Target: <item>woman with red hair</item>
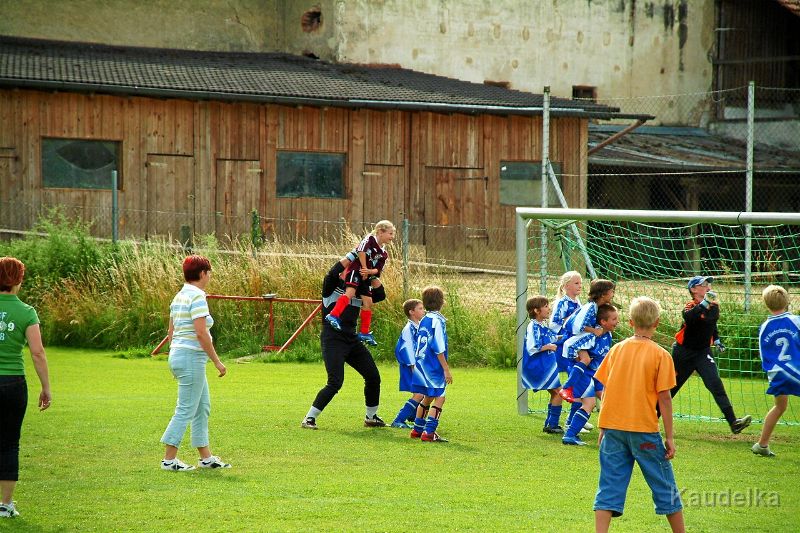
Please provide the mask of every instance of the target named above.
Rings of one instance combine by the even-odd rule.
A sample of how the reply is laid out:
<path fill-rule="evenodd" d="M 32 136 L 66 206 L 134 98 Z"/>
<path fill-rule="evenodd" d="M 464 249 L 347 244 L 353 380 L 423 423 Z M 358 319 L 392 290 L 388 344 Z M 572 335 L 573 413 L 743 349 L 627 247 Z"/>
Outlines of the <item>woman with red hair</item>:
<path fill-rule="evenodd" d="M 199 467 L 204 468 L 228 468 L 232 466 L 212 454 L 209 447 L 208 422 L 210 411 L 210 399 L 205 367 L 210 358 L 222 378 L 226 373 L 226 368 L 216 353 L 210 331 L 214 321 L 210 314 L 204 290 L 210 280 L 211 266 L 207 258 L 192 254 L 183 261 L 183 269 L 185 283 L 171 303 L 168 335 L 170 344 L 169 359 L 170 370 L 178 383 L 178 394 L 175 412 L 161 440 L 166 447 L 161 469 L 173 471 L 188 471 L 196 469 L 193 465 L 188 465 L 177 458 L 178 448 L 186 430 L 190 425 L 192 446 L 196 447 L 200 455 Z"/>
<path fill-rule="evenodd" d="M 27 341 L 41 386 L 38 404 L 40 411 L 50 407 L 51 397 L 47 360 L 42 342 L 38 316 L 34 308 L 20 301 L 17 296 L 23 280 L 25 267 L 21 261 L 12 257 L 0 257 L 0 497 L 0 517 L 15 517 L 19 515 L 12 498 L 19 474 L 19 444 L 22 422 L 26 411 L 28 395 L 22 350 Z"/>

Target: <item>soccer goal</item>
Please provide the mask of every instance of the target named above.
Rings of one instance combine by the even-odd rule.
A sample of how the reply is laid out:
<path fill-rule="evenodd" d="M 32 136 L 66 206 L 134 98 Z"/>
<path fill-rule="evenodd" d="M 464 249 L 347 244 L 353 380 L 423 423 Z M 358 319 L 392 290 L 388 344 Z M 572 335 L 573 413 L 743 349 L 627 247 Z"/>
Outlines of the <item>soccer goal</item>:
<path fill-rule="evenodd" d="M 720 297 L 721 313 L 718 329 L 726 350 L 713 353 L 726 389 L 738 416 L 749 414 L 760 420 L 773 404 L 772 396 L 765 396 L 767 381 L 760 365 L 758 342 L 759 327 L 769 313 L 761 300 L 761 290 L 771 282 L 784 286 L 790 293 L 794 310 L 798 309 L 800 284 L 800 213 L 664 211 L 546 208 L 516 208 L 517 307 L 517 405 L 519 414 L 545 410 L 548 394 L 537 394 L 530 409 L 528 391 L 523 387 L 520 375 L 523 342 L 527 317 L 524 302 L 533 294 L 543 294 L 553 301 L 559 277 L 564 271 L 575 270 L 584 276 L 583 302 L 591 278 L 606 278 L 615 281 L 617 286 L 614 302 L 621 310 L 621 319 L 615 336 L 615 342 L 632 334 L 626 316 L 630 299 L 644 295 L 656 299 L 662 305 L 662 316 L 655 340 L 669 351 L 682 322 L 681 311 L 690 298 L 687 288 L 687 279 L 700 274 L 714 277 L 713 287 Z M 721 420 L 722 414 L 696 374 L 684 386 L 673 402 L 676 417 Z M 796 402 L 791 401 L 782 423 L 800 424 Z"/>

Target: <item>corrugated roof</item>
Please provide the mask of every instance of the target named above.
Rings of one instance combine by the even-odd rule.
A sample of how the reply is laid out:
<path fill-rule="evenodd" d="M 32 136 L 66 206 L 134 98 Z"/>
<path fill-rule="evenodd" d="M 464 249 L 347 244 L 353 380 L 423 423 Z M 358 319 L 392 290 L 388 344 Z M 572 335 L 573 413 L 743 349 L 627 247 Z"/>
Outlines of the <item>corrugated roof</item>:
<path fill-rule="evenodd" d="M 800 0 L 776 0 L 783 6 L 797 16 L 800 17 Z"/>
<path fill-rule="evenodd" d="M 746 168 L 746 142 L 710 134 L 705 130 L 696 128 L 654 127 L 643 126 L 589 156 L 590 165 L 616 166 L 620 167 L 665 169 L 673 171 L 688 170 L 733 170 Z M 761 144 L 754 146 L 754 165 L 757 170 L 794 170 L 800 173 L 800 153 L 781 149 Z M 622 128 L 613 126 L 590 126 L 589 143 L 590 149 Z"/>
<path fill-rule="evenodd" d="M 304 57 L 280 53 L 235 53 L 128 47 L 5 37 L 0 37 L 0 84 L 17 87 L 170 96 L 197 99 L 257 100 L 281 103 L 307 103 L 320 105 L 442 110 L 458 112 L 489 113 L 540 114 L 544 99 L 541 95 L 437 76 L 400 68 L 329 63 Z M 551 97 L 553 114 L 587 114 L 591 116 L 614 115 L 617 109 L 588 102 Z"/>

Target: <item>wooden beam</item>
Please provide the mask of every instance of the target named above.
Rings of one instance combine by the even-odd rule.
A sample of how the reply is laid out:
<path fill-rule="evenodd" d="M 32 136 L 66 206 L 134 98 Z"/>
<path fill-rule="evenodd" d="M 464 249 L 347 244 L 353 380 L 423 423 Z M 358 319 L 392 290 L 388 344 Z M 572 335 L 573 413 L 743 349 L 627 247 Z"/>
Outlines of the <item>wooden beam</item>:
<path fill-rule="evenodd" d="M 645 120 L 639 119 L 635 123 L 630 125 L 622 130 L 612 135 L 588 151 L 588 155 L 592 155 L 606 146 L 610 144 L 644 124 Z"/>

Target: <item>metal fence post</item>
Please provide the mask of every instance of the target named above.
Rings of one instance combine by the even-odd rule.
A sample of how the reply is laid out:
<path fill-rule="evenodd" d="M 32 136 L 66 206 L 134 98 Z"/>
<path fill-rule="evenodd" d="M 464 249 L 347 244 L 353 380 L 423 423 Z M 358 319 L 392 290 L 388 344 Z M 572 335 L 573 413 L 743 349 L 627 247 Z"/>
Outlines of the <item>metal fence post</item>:
<path fill-rule="evenodd" d="M 118 171 L 114 169 L 111 173 L 112 189 L 112 243 L 117 244 L 119 233 L 119 219 L 118 196 Z"/>
<path fill-rule="evenodd" d="M 404 300 L 408 299 L 408 286 L 409 254 L 409 235 L 410 225 L 408 219 L 404 218 L 402 222 L 402 261 L 403 283 L 403 298 Z"/>
<path fill-rule="evenodd" d="M 550 114 L 550 87 L 545 85 L 543 95 L 542 132 L 541 181 L 541 208 L 548 208 L 548 180 L 549 144 Z M 540 294 L 547 294 L 547 228 L 544 224 L 540 224 L 541 240 L 540 290 Z"/>
<path fill-rule="evenodd" d="M 748 85 L 748 105 L 747 128 L 746 181 L 746 199 L 745 212 L 752 212 L 753 192 L 753 161 L 754 139 L 755 92 L 755 81 L 750 81 Z M 751 296 L 752 241 L 752 224 L 745 224 L 745 256 L 744 279 L 744 308 L 745 312 L 750 312 Z"/>

